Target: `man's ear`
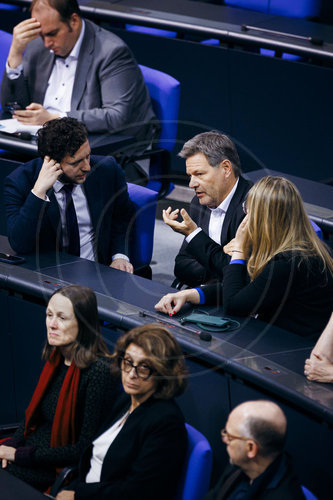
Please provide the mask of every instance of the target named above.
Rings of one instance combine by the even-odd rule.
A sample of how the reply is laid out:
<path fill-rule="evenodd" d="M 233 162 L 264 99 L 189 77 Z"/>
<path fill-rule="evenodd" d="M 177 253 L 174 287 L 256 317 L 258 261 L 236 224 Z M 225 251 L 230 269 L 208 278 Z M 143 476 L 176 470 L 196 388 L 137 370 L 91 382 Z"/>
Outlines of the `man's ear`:
<path fill-rule="evenodd" d="M 258 453 L 259 449 L 259 448 L 258 444 L 254 441 L 252 440 L 248 440 L 247 443 L 247 456 L 252 459 L 256 457 Z"/>
<path fill-rule="evenodd" d="M 224 159 L 220 164 L 220 168 L 221 166 L 224 170 L 226 177 L 229 177 L 233 172 L 233 170 L 231 162 L 227 159 Z"/>
<path fill-rule="evenodd" d="M 79 26 L 81 19 L 78 15 L 77 13 L 73 13 L 70 18 L 69 22 L 71 29 L 75 29 Z"/>

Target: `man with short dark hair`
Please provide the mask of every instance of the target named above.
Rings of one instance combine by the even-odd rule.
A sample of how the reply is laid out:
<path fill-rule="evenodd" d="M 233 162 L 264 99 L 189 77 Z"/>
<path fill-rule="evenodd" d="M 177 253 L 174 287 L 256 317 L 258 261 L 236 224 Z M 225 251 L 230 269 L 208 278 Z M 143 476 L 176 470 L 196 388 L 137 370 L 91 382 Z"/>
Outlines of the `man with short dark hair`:
<path fill-rule="evenodd" d="M 299 481 L 294 472 L 290 457 L 283 452 L 286 435 L 287 425 L 286 417 L 278 405 L 270 401 L 259 400 L 245 402 L 236 407 L 229 415 L 225 428 L 221 432 L 222 439 L 226 446 L 230 464 L 226 469 L 216 487 L 205 496 L 204 500 L 305 500 Z"/>
<path fill-rule="evenodd" d="M 190 178 L 189 187 L 195 190 L 196 196 L 191 200 L 190 217 L 184 209 L 180 212 L 183 218 L 182 223 L 176 220 L 179 214 L 178 209 L 172 212 L 170 207 L 163 212 L 163 219 L 172 229 L 185 235 L 185 239 L 175 261 L 174 273 L 180 282 L 190 287 L 195 287 L 213 280 L 221 280 L 223 273 L 223 267 L 229 263 L 230 256 L 223 252 L 223 247 L 234 238 L 237 229 L 244 216 L 242 204 L 252 184 L 241 176 L 240 162 L 237 150 L 233 142 L 227 136 L 216 131 L 200 133 L 185 143 L 179 155 L 186 160 L 186 172 Z"/>
<path fill-rule="evenodd" d="M 127 272 L 133 272 L 133 267 L 128 258 L 128 227 L 134 214 L 134 208 L 129 198 L 123 172 L 112 157 L 90 157 L 90 148 L 85 125 L 72 118 L 62 118 L 47 122 L 38 133 L 38 149 L 42 159 L 36 159 L 19 167 L 4 180 L 4 198 L 6 209 L 9 242 L 14 250 L 20 253 L 41 252 L 51 250 L 63 250 L 86 259 L 93 260 Z"/>
<path fill-rule="evenodd" d="M 1 101 L 3 109 L 10 103 L 17 103 L 22 108 L 15 111 L 14 117 L 24 124 L 41 125 L 52 119 L 67 116 L 75 118 L 85 123 L 89 132 L 124 132 L 137 138 L 136 150 L 144 150 L 150 144 L 154 133 L 156 117 L 153 112 L 149 95 L 140 70 L 132 54 L 126 44 L 114 34 L 81 17 L 77 0 L 33 0 L 31 7 L 32 17 L 20 23 L 14 28 L 13 37 L 1 86 Z"/>

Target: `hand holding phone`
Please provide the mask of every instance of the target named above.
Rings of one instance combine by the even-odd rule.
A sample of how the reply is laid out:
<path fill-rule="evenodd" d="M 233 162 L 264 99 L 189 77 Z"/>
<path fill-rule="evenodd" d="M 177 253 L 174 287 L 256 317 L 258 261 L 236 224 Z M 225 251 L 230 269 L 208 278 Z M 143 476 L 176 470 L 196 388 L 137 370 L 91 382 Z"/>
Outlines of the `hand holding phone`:
<path fill-rule="evenodd" d="M 14 101 L 12 102 L 8 102 L 6 105 L 6 110 L 13 116 L 16 110 L 21 110 L 22 108 L 22 107 L 18 102 Z"/>

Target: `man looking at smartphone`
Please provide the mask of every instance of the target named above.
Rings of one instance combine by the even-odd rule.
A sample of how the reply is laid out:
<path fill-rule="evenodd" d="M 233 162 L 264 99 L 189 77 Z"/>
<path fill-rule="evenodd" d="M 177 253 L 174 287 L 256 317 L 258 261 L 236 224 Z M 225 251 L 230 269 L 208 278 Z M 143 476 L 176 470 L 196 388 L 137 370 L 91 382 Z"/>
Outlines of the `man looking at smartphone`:
<path fill-rule="evenodd" d="M 86 259 L 93 260 L 127 272 L 133 273 L 133 267 L 127 256 L 128 236 L 128 226 L 134 214 L 134 208 L 129 198 L 123 172 L 112 157 L 90 157 L 90 148 L 85 125 L 72 118 L 62 118 L 47 122 L 38 133 L 38 151 L 43 160 L 37 159 L 20 166 L 5 179 L 4 194 L 9 242 L 14 250 L 20 253 L 26 253 L 53 250 L 63 250 Z"/>
<path fill-rule="evenodd" d="M 1 102 L 3 110 L 11 103 L 17 103 L 22 109 L 16 109 L 13 116 L 23 124 L 42 125 L 49 120 L 66 116 L 75 118 L 85 123 L 89 132 L 125 132 L 137 139 L 136 150 L 143 150 L 150 144 L 155 132 L 156 118 L 153 112 L 149 95 L 140 70 L 132 54 L 126 44 L 114 34 L 81 17 L 77 0 L 33 0 L 31 6 L 32 17 L 21 22 L 14 28 L 13 37 L 1 86 Z"/>

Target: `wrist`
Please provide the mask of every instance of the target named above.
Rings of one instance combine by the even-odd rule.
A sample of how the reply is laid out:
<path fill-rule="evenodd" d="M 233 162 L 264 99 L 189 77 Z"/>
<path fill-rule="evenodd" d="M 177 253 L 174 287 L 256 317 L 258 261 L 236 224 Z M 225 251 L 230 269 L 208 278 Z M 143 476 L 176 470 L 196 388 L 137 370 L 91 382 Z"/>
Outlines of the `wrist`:
<path fill-rule="evenodd" d="M 189 302 L 193 304 L 200 304 L 200 295 L 197 289 L 190 289 L 184 291 L 185 297 L 187 302 Z"/>
<path fill-rule="evenodd" d="M 10 50 L 7 61 L 8 65 L 11 69 L 15 69 L 22 63 L 23 59 L 23 58 L 22 54 L 13 54 Z"/>
<path fill-rule="evenodd" d="M 32 190 L 32 193 L 37 197 L 43 200 L 47 200 L 46 191 L 44 190 L 39 189 L 34 186 Z"/>

